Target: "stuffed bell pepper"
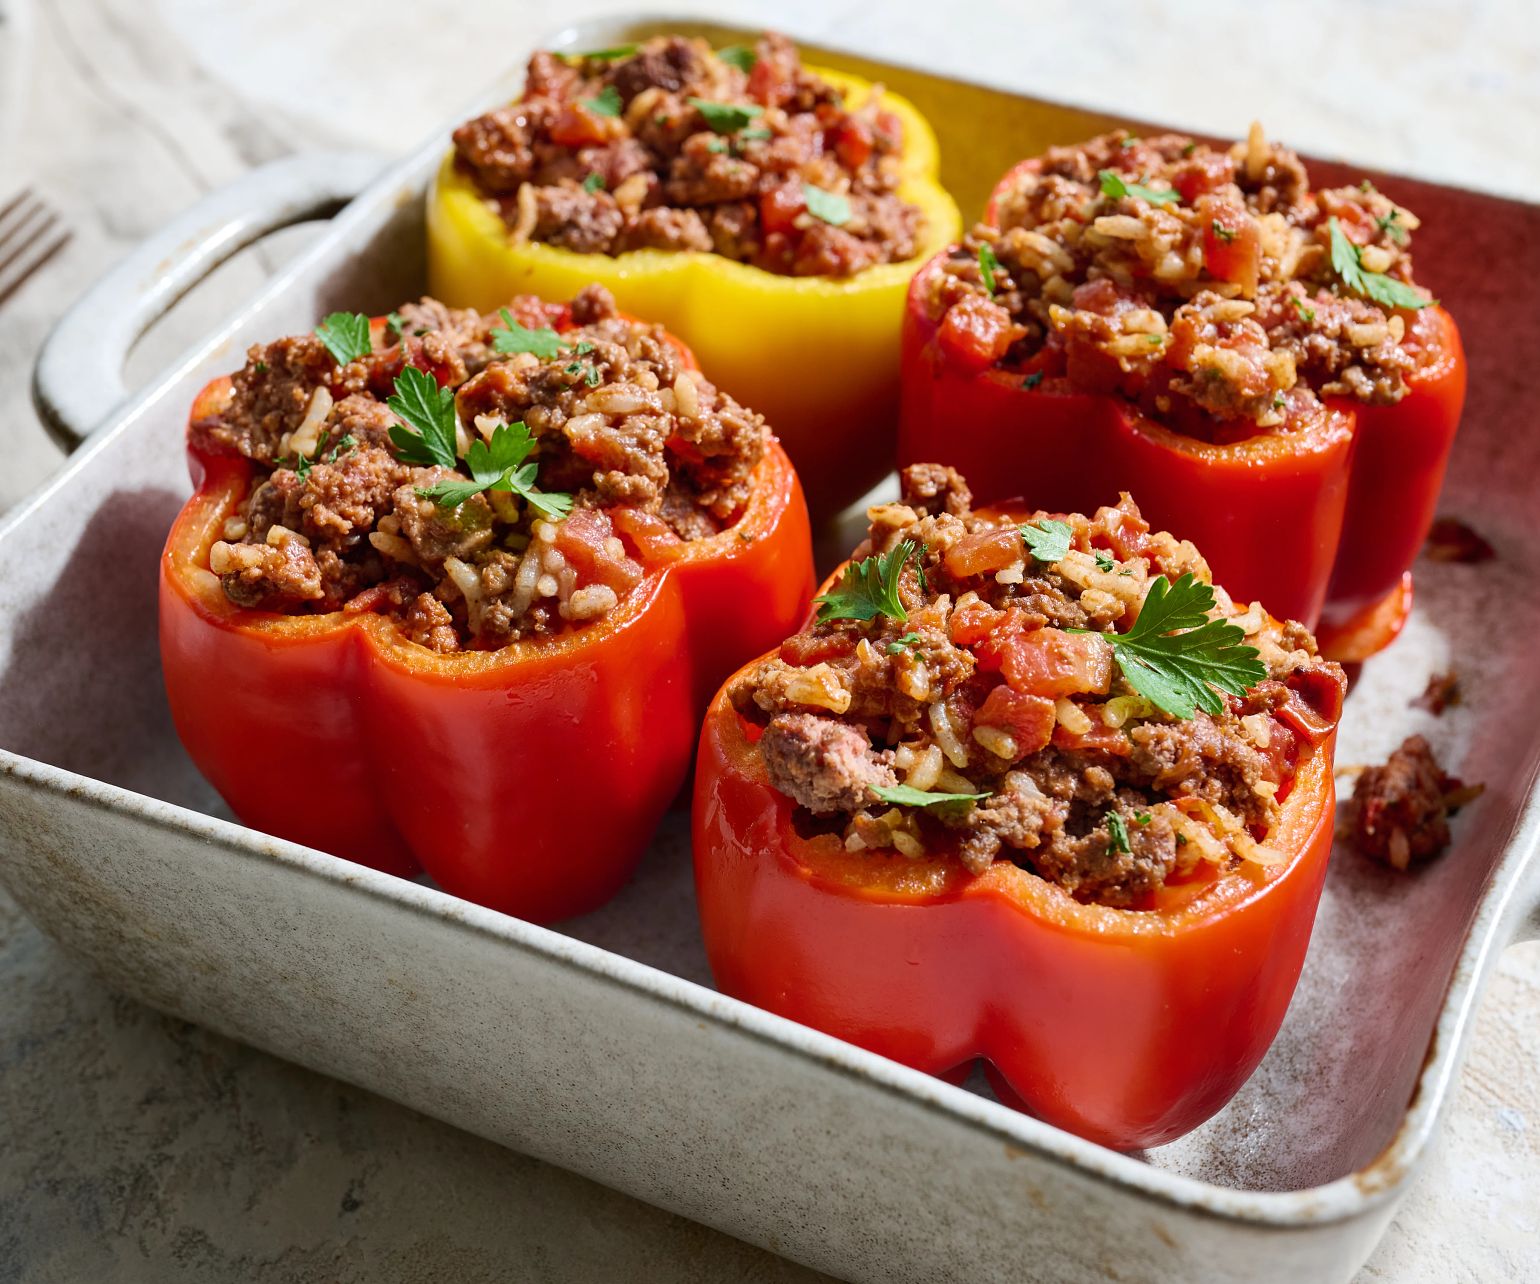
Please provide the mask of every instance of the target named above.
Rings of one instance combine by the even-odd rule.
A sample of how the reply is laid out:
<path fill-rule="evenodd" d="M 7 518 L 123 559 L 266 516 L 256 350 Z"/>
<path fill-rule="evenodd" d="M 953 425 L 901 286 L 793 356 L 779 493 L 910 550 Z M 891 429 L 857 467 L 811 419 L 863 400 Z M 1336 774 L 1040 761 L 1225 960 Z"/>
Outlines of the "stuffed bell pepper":
<path fill-rule="evenodd" d="M 1116 1148 L 1153 1146 L 1177 1137 L 1215 1113 L 1250 1075 L 1275 1036 L 1299 976 L 1332 845 L 1334 798 L 1332 752 L 1346 679 L 1302 627 L 1230 599 L 1193 545 L 1152 530 L 1128 496 L 1088 517 L 1007 507 L 977 509 L 954 471 L 925 464 L 904 470 L 902 502 L 871 509 L 869 540 L 826 585 L 812 622 L 728 681 L 707 714 L 698 760 L 694 824 L 698 900 L 711 968 L 723 991 L 925 1071 L 957 1078 L 979 1057 L 1003 1099 L 1071 1131 Z"/>
<path fill-rule="evenodd" d="M 313 332 L 251 348 L 244 369 L 207 387 L 192 410 L 188 451 L 196 490 L 172 528 L 161 563 L 161 647 L 170 708 L 186 750 L 244 824 L 394 873 L 428 872 L 447 892 L 537 921 L 593 909 L 621 886 L 686 775 L 702 708 L 722 676 L 796 625 L 813 587 L 807 517 L 794 472 L 761 417 L 714 387 L 669 334 L 621 315 L 598 286 L 559 306 L 524 297 L 487 316 L 423 300 L 380 320 L 335 313 Z"/>
<path fill-rule="evenodd" d="M 1221 581 L 1240 597 L 1257 597 L 1275 614 L 1322 625 L 1335 653 L 1357 659 L 1395 636 L 1411 600 L 1407 571 L 1429 528 L 1463 401 L 1466 367 L 1451 317 L 1413 282 L 1409 242 L 1417 218 L 1370 185 L 1313 191 L 1300 159 L 1253 129 L 1247 141 L 1223 150 L 1174 134 L 1145 139 L 1118 132 L 1024 162 L 1004 177 L 974 235 L 930 261 L 913 282 L 905 323 L 901 460 L 944 460 L 981 484 L 981 500 L 1011 495 L 1088 510 L 1132 489 L 1149 520 L 1203 547 Z"/>
<path fill-rule="evenodd" d="M 937 182 L 938 152 L 932 129 L 906 100 L 851 75 L 803 66 L 790 40 L 769 34 L 753 45 L 714 50 L 703 40 L 665 35 L 642 44 L 566 57 L 538 51 L 529 64 L 523 98 L 459 126 L 428 201 L 430 288 L 451 304 L 487 308 L 518 292 L 563 299 L 591 281 L 607 285 L 624 309 L 659 321 L 689 344 L 721 387 L 764 414 L 796 465 L 815 517 L 836 511 L 872 486 L 889 467 L 898 400 L 898 339 L 906 288 L 918 264 L 961 234 L 958 210 Z"/>

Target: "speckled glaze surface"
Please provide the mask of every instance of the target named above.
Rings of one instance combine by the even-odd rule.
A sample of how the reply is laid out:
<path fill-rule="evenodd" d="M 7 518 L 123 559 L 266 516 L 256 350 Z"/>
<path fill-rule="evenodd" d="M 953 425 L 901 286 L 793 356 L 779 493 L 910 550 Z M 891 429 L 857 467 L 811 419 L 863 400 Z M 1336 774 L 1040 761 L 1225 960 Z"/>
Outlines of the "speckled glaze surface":
<path fill-rule="evenodd" d="M 180 441 L 187 403 L 208 375 L 233 367 L 247 341 L 307 327 L 330 308 L 382 309 L 422 288 L 421 192 L 441 150 L 438 138 L 380 180 L 259 297 L 95 434 L 59 480 L 0 526 L 0 878 L 41 925 L 129 994 L 845 1278 L 899 1280 L 1009 1278 L 1030 1262 L 1033 1279 L 1347 1279 L 1368 1253 L 1430 1141 L 1484 977 L 1502 943 L 1534 917 L 1540 744 L 1530 711 L 1540 693 L 1527 641 L 1540 630 L 1540 594 L 1510 572 L 1539 533 L 1540 445 L 1520 391 L 1540 329 L 1534 312 L 1497 314 L 1509 280 L 1540 270 L 1540 212 L 1528 206 L 1392 178 L 1382 183 L 1422 215 L 1418 271 L 1464 324 L 1473 391 L 1442 508 L 1475 524 L 1499 550 L 1493 564 L 1418 566 L 1418 608 L 1404 637 L 1366 666 L 1350 698 L 1340 762 L 1372 762 L 1412 729 L 1428 734 L 1454 769 L 1489 790 L 1457 823 L 1455 850 L 1415 878 L 1400 878 L 1338 850 L 1301 985 L 1278 1043 L 1234 1103 L 1187 1139 L 1139 1156 L 1112 1155 L 1003 1108 L 982 1093 L 949 1087 L 715 994 L 696 936 L 684 815 L 670 815 L 637 882 L 599 914 L 546 931 L 234 826 L 178 747 L 163 703 L 155 638 L 155 566 L 165 531 L 188 490 Z M 881 76 L 942 124 L 949 186 L 968 210 L 1013 156 L 1099 129 L 1102 118 L 833 53 L 819 58 Z M 1455 656 L 1469 699 L 1437 720 L 1407 702 Z M 595 48 L 671 22 L 595 27 L 556 42 Z M 293 198 L 293 174 L 251 192 L 263 209 Z M 994 132 L 944 129 L 982 112 L 1009 126 Z M 92 417 L 90 388 L 64 404 L 78 428 Z"/>

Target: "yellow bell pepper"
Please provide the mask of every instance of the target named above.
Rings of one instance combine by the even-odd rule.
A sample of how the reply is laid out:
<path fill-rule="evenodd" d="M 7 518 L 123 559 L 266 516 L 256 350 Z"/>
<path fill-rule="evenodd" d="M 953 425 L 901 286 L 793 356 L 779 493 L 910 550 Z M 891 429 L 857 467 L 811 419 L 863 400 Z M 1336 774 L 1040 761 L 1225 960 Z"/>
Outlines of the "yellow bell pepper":
<path fill-rule="evenodd" d="M 891 469 L 895 447 L 901 322 L 908 282 L 922 263 L 961 235 L 959 209 L 938 182 L 939 156 L 936 134 L 908 100 L 885 91 L 881 105 L 902 121 L 904 141 L 899 197 L 921 208 L 925 223 L 917 255 L 905 261 L 875 266 L 848 278 L 784 276 L 708 252 L 641 249 L 614 256 L 579 253 L 538 242 L 512 243 L 503 219 L 447 154 L 428 197 L 429 289 L 447 305 L 491 310 L 519 293 L 564 300 L 595 281 L 609 288 L 622 310 L 665 326 L 695 351 L 703 369 L 717 384 L 765 415 L 796 465 L 815 517 L 829 516 L 860 496 Z M 870 91 L 869 82 L 842 72 L 808 67 L 853 101 Z"/>

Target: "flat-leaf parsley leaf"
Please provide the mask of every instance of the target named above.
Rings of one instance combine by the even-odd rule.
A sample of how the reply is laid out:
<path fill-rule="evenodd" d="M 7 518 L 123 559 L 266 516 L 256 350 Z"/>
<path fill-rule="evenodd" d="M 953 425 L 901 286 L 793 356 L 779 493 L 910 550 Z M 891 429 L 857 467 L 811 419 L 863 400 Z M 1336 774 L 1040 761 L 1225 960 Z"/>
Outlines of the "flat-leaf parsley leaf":
<path fill-rule="evenodd" d="M 568 346 L 552 328 L 529 329 L 514 319 L 506 307 L 499 311 L 504 324 L 491 330 L 495 352 L 504 355 L 523 353 L 530 353 L 544 360 L 554 359 Z"/>
<path fill-rule="evenodd" d="M 418 492 L 445 507 L 457 507 L 476 494 L 486 490 L 512 492 L 523 498 L 536 513 L 549 520 L 560 520 L 571 511 L 573 500 L 569 494 L 540 491 L 536 486 L 537 464 L 526 459 L 534 447 L 533 439 L 523 421 L 512 425 L 500 424 L 494 428 L 490 442 L 477 439 L 471 443 L 465 462 L 471 474 L 472 481 L 446 480 Z"/>
<path fill-rule="evenodd" d="M 1347 288 L 1389 308 L 1417 310 L 1437 302 L 1424 297 L 1415 287 L 1383 273 L 1370 271 L 1362 267 L 1360 249 L 1343 232 L 1334 215 L 1329 220 L 1332 267 Z"/>
<path fill-rule="evenodd" d="M 988 797 L 989 793 L 954 793 L 922 791 L 906 785 L 889 786 L 872 786 L 873 793 L 881 800 L 896 805 L 927 807 L 938 804 L 979 801 Z"/>
<path fill-rule="evenodd" d="M 1039 522 L 1023 525 L 1019 529 L 1034 559 L 1045 564 L 1050 564 L 1063 560 L 1069 552 L 1072 541 L 1072 530 L 1068 524 L 1052 519 L 1044 519 Z"/>
<path fill-rule="evenodd" d="M 994 297 L 996 290 L 996 275 L 1000 270 L 1000 264 L 991 246 L 986 242 L 980 244 L 978 252 L 978 262 L 982 281 L 990 298 Z"/>
<path fill-rule="evenodd" d="M 1166 713 L 1184 720 L 1193 718 L 1197 707 L 1216 715 L 1225 709 L 1219 691 L 1241 696 L 1267 676 L 1256 648 L 1242 644 L 1243 632 L 1237 625 L 1208 617 L 1215 601 L 1213 588 L 1187 572 L 1173 584 L 1164 576 L 1154 579 L 1135 625 L 1126 633 L 1098 633 L 1111 646 L 1123 676 L 1134 690 Z"/>
<path fill-rule="evenodd" d="M 687 102 L 699 111 L 707 126 L 714 132 L 720 134 L 732 134 L 746 127 L 757 117 L 763 114 L 763 108 L 755 104 L 743 104 L 723 103 L 697 97 L 689 97 Z"/>
<path fill-rule="evenodd" d="M 409 428 L 397 423 L 389 429 L 390 438 L 404 462 L 426 466 L 435 465 L 452 469 L 456 467 L 456 419 L 453 390 L 439 386 L 433 376 L 412 366 L 406 366 L 395 380 L 393 393 L 386 404 Z"/>
<path fill-rule="evenodd" d="M 603 117 L 619 117 L 623 105 L 618 89 L 613 85 L 606 85 L 594 98 L 582 100 L 582 105 L 594 114 Z"/>
<path fill-rule="evenodd" d="M 752 71 L 757 62 L 757 56 L 752 48 L 740 44 L 725 47 L 717 51 L 717 57 L 722 61 L 737 68 L 747 74 Z"/>
<path fill-rule="evenodd" d="M 1101 190 L 1103 194 L 1114 199 L 1120 199 L 1124 197 L 1134 197 L 1155 205 L 1179 202 L 1181 198 L 1178 192 L 1169 189 L 1157 190 L 1135 182 L 1129 182 L 1116 172 L 1110 169 L 1102 169 L 1098 175 Z"/>
<path fill-rule="evenodd" d="M 812 184 L 803 183 L 803 192 L 808 212 L 815 217 L 833 226 L 842 226 L 849 221 L 852 215 L 850 203 L 847 197 L 841 194 L 828 191 Z"/>
<path fill-rule="evenodd" d="M 333 357 L 339 366 L 343 366 L 366 355 L 371 351 L 370 326 L 369 318 L 361 314 L 340 312 L 332 312 L 313 331 Z"/>
<path fill-rule="evenodd" d="M 904 566 L 912 557 L 918 561 L 924 547 L 912 540 L 903 540 L 889 553 L 870 557 L 846 567 L 839 583 L 827 593 L 815 599 L 819 607 L 816 618 L 818 622 L 842 619 L 865 621 L 884 615 L 900 622 L 907 621 L 907 613 L 898 593 L 899 580 Z"/>

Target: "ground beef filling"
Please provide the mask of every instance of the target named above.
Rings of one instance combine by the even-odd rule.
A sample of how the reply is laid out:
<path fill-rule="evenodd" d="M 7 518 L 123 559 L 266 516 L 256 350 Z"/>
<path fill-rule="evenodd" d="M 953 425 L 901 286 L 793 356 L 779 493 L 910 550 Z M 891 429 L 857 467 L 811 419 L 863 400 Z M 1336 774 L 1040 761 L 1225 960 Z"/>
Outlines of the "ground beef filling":
<path fill-rule="evenodd" d="M 979 360 L 1039 373 L 1048 387 L 1123 395 L 1187 433 L 1226 441 L 1264 430 L 1303 428 L 1321 418 L 1323 397 L 1347 397 L 1374 404 L 1393 403 L 1406 394 L 1408 378 L 1430 355 L 1422 309 L 1391 309 L 1349 291 L 1331 263 L 1331 219 L 1356 247 L 1362 268 L 1411 284 L 1410 232 L 1419 225 L 1415 216 L 1370 186 L 1313 191 L 1298 156 L 1265 140 L 1256 126 L 1247 141 L 1221 151 L 1176 134 L 1143 139 L 1115 132 L 1079 146 L 1049 149 L 1038 172 L 1019 175 L 997 205 L 998 231 L 981 226 L 952 252 L 931 288 L 930 314 Z M 1110 169 L 1122 183 L 1141 190 L 1109 195 L 1099 175 Z M 999 265 L 988 290 L 979 257 L 987 248 Z"/>
<path fill-rule="evenodd" d="M 1302 750 L 1328 733 L 1339 713 L 1345 681 L 1340 667 L 1320 658 L 1305 628 L 1272 620 L 1256 603 L 1242 609 L 1216 588 L 1216 609 L 1242 628 L 1268 673 L 1245 697 L 1227 697 L 1223 713 L 1178 721 L 1136 695 L 1119 676 L 1102 633 L 1130 627 L 1154 576 L 1210 578 L 1207 566 L 1192 545 L 1150 530 L 1129 498 L 1088 518 L 1071 514 L 1072 548 L 1065 558 L 1047 566 L 1027 554 L 1015 520 L 972 512 L 967 487 L 948 467 L 921 465 L 904 470 L 901 502 L 871 509 L 869 542 L 856 555 L 889 552 L 908 539 L 924 549 L 905 564 L 898 590 L 907 618 L 814 622 L 733 683 L 728 695 L 739 714 L 762 730 L 756 741 L 770 781 L 798 804 L 802 826 L 841 837 L 847 849 L 898 858 L 946 852 L 977 873 L 998 859 L 1011 859 L 1086 901 L 1145 908 L 1165 883 L 1203 878 L 1246 862 L 1267 866 L 1285 858 L 1265 845 Z M 875 791 L 901 785 L 929 792 L 985 795 L 975 802 L 923 807 L 886 803 Z"/>
<path fill-rule="evenodd" d="M 402 306 L 362 358 L 340 365 L 315 333 L 252 347 L 220 412 L 192 424 L 190 442 L 200 451 L 238 454 L 258 466 L 249 494 L 209 553 L 228 599 L 243 607 L 290 613 L 375 612 L 392 616 L 411 640 L 438 652 L 496 647 L 603 617 L 641 580 L 649 550 L 718 533 L 741 515 L 768 436 L 764 422 L 685 365 L 661 329 L 619 317 L 606 290 L 591 286 L 564 308 L 521 297 L 506 312 L 530 331 L 559 327 L 560 349 L 551 357 L 495 351 L 503 316 L 450 309 L 432 299 Z M 571 497 L 570 514 L 546 512 L 512 492 L 485 490 L 452 507 L 423 493 L 444 480 L 467 481 L 466 471 L 404 462 L 390 431 L 402 422 L 386 403 L 407 364 L 454 391 L 461 462 L 475 436 L 489 441 L 501 426 L 523 423 L 532 437 L 538 491 Z"/>
<path fill-rule="evenodd" d="M 1354 842 L 1361 852 L 1400 871 L 1439 855 L 1450 843 L 1449 815 L 1481 793 L 1482 785 L 1469 786 L 1443 772 L 1428 742 L 1421 736 L 1409 736 L 1383 765 L 1367 768 L 1359 776 L 1354 789 Z"/>
<path fill-rule="evenodd" d="M 457 163 L 496 207 L 517 240 L 535 240 L 579 252 L 613 255 L 642 248 L 708 251 L 780 274 L 842 276 L 916 255 L 922 230 L 921 211 L 897 197 L 903 141 L 900 120 L 881 108 L 877 90 L 866 101 L 845 103 L 837 90 L 803 68 L 792 42 L 773 33 L 726 61 L 700 39 L 657 37 L 627 52 L 572 57 L 537 52 L 529 63 L 523 100 L 467 122 L 454 132 Z"/>

